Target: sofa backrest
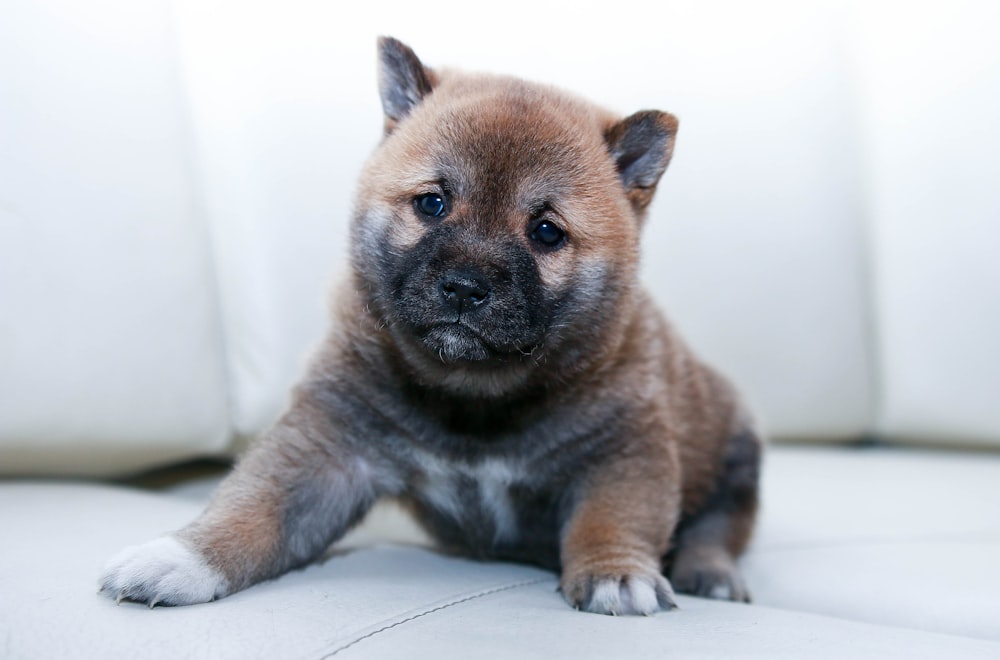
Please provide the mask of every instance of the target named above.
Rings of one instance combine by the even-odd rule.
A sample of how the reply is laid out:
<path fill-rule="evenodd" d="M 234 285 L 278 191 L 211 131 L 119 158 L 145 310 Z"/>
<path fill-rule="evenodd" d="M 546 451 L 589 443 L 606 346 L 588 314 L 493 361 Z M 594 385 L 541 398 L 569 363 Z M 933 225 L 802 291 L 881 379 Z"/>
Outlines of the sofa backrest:
<path fill-rule="evenodd" d="M 326 299 L 332 277 L 344 269 L 345 239 L 357 172 L 382 130 L 373 66 L 375 34 L 390 33 L 410 43 L 428 64 L 503 72 L 560 85 L 624 113 L 647 107 L 666 108 L 682 119 L 678 145 L 645 229 L 644 280 L 696 348 L 739 382 L 775 438 L 833 440 L 866 437 L 1000 447 L 1000 266 L 992 254 L 1000 239 L 1000 202 L 990 186 L 997 178 L 1000 48 L 989 33 L 988 6 L 949 8 L 948 16 L 913 7 L 902 16 L 881 4 L 733 3 L 724 17 L 710 6 L 657 2 L 648 21 L 628 21 L 628 31 L 608 29 L 607 16 L 575 16 L 577 29 L 548 31 L 529 48 L 510 36 L 525 26 L 516 6 L 481 16 L 490 32 L 459 29 L 475 8 L 439 12 L 433 29 L 379 2 L 344 15 L 333 3 L 259 4 L 186 0 L 110 0 L 82 5 L 71 0 L 9 0 L 0 10 L 0 473 L 110 474 L 193 456 L 233 452 L 278 415 L 310 352 L 327 328 Z M 557 24 L 564 15 L 535 3 L 531 13 L 538 25 Z"/>
<path fill-rule="evenodd" d="M 0 473 L 104 473 L 228 448 L 230 442 L 227 375 L 221 347 L 225 344 L 212 246 L 200 196 L 197 163 L 168 1 L 103 3 L 13 1 L 0 6 Z"/>

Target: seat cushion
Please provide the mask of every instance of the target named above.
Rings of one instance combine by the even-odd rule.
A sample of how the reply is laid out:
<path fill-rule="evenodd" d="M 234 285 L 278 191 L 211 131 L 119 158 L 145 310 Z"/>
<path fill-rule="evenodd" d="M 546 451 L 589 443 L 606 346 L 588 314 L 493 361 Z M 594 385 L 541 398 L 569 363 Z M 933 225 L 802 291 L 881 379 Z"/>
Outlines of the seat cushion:
<path fill-rule="evenodd" d="M 764 469 L 762 517 L 756 538 L 743 564 L 758 604 L 830 615 L 851 619 L 1000 640 L 1000 566 L 995 560 L 1000 554 L 1000 455 L 991 453 L 928 451 L 884 447 L 871 449 L 784 447 L 771 450 Z"/>
<path fill-rule="evenodd" d="M 337 555 L 324 562 L 215 602 L 191 607 L 149 609 L 142 605 L 115 602 L 96 593 L 96 577 L 105 559 L 125 544 L 137 542 L 182 524 L 197 513 L 201 505 L 191 500 L 97 485 L 28 483 L 0 484 L 0 525 L 5 530 L 4 559 L 0 564 L 0 638 L 8 658 L 58 657 L 241 658 L 403 657 L 467 658 L 473 649 L 477 657 L 661 657 L 668 650 L 690 656 L 729 657 L 743 653 L 799 659 L 805 649 L 816 658 L 883 657 L 906 647 L 912 657 L 996 658 L 1000 650 L 998 643 L 866 624 L 760 606 L 750 606 L 680 597 L 680 610 L 651 617 L 608 617 L 575 612 L 556 593 L 557 576 L 531 567 L 448 558 L 423 549 L 401 546 L 380 546 Z"/>
<path fill-rule="evenodd" d="M 998 539 L 986 507 L 996 492 L 996 458 L 912 452 L 782 448 L 771 452 L 765 477 L 765 502 L 759 534 L 744 563 L 757 600 L 752 606 L 680 597 L 680 610 L 647 618 L 605 617 L 575 612 L 560 598 L 556 575 L 532 567 L 456 559 L 411 545 L 372 545 L 380 526 L 407 538 L 384 509 L 326 561 L 207 605 L 152 610 L 98 596 L 96 580 L 104 561 L 124 546 L 140 542 L 183 525 L 202 510 L 205 487 L 156 493 L 105 485 L 58 482 L 0 482 L 0 526 L 5 532 L 0 571 L 0 645 L 9 657 L 323 657 L 396 658 L 401 654 L 465 659 L 472 648 L 480 657 L 662 657 L 667 650 L 687 656 L 726 657 L 748 654 L 770 657 L 885 657 L 903 652 L 912 657 L 1000 658 L 995 596 L 987 587 L 998 582 L 991 560 Z"/>

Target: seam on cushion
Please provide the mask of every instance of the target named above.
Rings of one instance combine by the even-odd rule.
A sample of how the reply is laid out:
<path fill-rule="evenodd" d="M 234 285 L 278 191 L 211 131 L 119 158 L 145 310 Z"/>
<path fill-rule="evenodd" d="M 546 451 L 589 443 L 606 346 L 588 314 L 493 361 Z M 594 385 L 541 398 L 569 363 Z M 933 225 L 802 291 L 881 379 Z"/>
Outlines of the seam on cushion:
<path fill-rule="evenodd" d="M 348 642 L 321 656 L 321 660 L 325 660 L 363 641 L 374 637 L 382 633 L 426 616 L 454 606 L 495 594 L 527 586 L 530 586 L 553 580 L 551 577 L 543 577 L 504 585 L 471 594 L 416 613 L 378 628 L 359 636 Z"/>

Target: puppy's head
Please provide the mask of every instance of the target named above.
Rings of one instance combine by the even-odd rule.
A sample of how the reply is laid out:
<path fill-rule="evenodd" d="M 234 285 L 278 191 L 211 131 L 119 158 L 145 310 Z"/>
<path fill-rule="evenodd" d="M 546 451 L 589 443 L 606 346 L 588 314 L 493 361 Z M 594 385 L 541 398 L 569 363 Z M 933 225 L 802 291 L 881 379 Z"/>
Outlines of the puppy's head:
<path fill-rule="evenodd" d="M 546 379 L 562 380 L 615 350 L 634 303 L 640 224 L 657 183 L 669 161 L 678 122 L 669 114 L 648 110 L 620 120 L 597 107 L 547 87 L 512 79 L 427 69 L 401 42 L 384 38 L 380 42 L 380 89 L 385 118 L 385 136 L 363 171 L 353 228 L 352 262 L 358 286 L 369 294 L 369 309 L 381 321 L 393 349 L 421 383 L 475 396 L 497 396 Z"/>

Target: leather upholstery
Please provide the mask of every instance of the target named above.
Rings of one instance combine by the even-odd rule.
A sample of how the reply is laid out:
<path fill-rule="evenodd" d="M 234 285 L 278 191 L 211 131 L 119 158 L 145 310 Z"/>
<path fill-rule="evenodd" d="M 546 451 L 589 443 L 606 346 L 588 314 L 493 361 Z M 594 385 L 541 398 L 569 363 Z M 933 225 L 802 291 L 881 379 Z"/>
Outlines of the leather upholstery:
<path fill-rule="evenodd" d="M 1 657 L 470 657 L 874 657 L 1000 658 L 998 455 L 945 451 L 959 446 L 1000 447 L 1000 268 L 996 154 L 1000 151 L 999 7 L 985 3 L 731 3 L 656 2 L 625 16 L 543 3 L 424 2 L 418 21 L 411 3 L 256 3 L 196 0 L 6 0 L 0 7 L 0 476 L 0 653 Z M 561 602 L 553 575 L 528 567 L 449 559 L 423 549 L 412 524 L 383 509 L 342 545 L 356 550 L 210 605 L 151 611 L 94 596 L 99 568 L 115 551 L 186 523 L 204 506 L 204 484 L 165 494 L 69 480 L 16 481 L 11 475 L 110 477 L 207 454 L 231 455 L 278 414 L 310 350 L 325 332 L 329 279 L 342 269 L 357 170 L 382 131 L 374 73 L 374 39 L 379 32 L 401 37 L 429 63 L 505 72 L 558 84 L 623 112 L 661 106 L 682 119 L 677 149 L 645 228 L 644 279 L 695 347 L 739 382 L 775 438 L 813 441 L 873 436 L 888 443 L 923 442 L 938 450 L 773 447 L 766 464 L 761 528 L 743 563 L 757 602 L 751 607 L 681 597 L 681 611 L 638 620 L 577 614 Z"/>

